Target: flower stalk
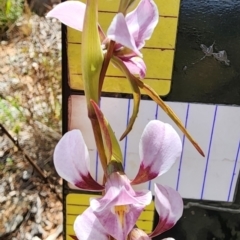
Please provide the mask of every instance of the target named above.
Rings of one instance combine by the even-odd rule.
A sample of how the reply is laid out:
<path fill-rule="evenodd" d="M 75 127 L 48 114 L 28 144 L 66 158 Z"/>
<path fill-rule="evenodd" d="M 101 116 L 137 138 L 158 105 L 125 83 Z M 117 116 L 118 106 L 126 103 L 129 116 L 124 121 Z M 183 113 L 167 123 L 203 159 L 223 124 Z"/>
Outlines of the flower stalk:
<path fill-rule="evenodd" d="M 99 34 L 98 29 L 98 0 L 87 0 L 86 8 L 84 16 L 83 26 L 82 43 L 82 52 L 81 56 L 82 68 L 82 76 L 84 85 L 84 89 L 86 98 L 88 111 L 88 115 L 90 119 L 96 117 L 92 106 L 89 99 L 92 99 L 98 103 L 99 97 L 99 89 L 98 91 L 99 83 L 99 78 L 103 61 L 103 56 Z"/>
<path fill-rule="evenodd" d="M 105 178 L 107 175 L 107 158 L 104 149 L 103 140 L 102 138 L 100 126 L 97 118 L 90 118 L 91 123 L 94 135 L 96 146 L 96 147 L 98 151 L 99 158 L 101 162 L 101 163 L 104 173 Z"/>
<path fill-rule="evenodd" d="M 98 28 L 98 0 L 87 0 L 86 8 L 85 12 L 83 25 L 82 44 L 82 75 L 84 86 L 84 90 L 87 102 L 88 116 L 91 122 L 92 127 L 94 135 L 96 145 L 105 176 L 106 176 L 107 162 L 106 156 L 103 145 L 103 141 L 101 133 L 101 129 L 94 110 L 92 105 L 89 100 L 92 99 L 99 104 L 100 97 L 99 84 L 99 78 L 101 74 L 101 67 L 104 61 L 103 55 L 101 47 L 101 43 Z"/>

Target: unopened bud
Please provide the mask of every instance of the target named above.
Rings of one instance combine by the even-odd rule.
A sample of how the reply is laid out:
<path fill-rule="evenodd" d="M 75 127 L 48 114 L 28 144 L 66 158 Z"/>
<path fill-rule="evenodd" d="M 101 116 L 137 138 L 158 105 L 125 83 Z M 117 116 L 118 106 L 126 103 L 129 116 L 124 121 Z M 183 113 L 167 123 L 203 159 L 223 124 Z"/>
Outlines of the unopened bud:
<path fill-rule="evenodd" d="M 140 229 L 136 228 L 135 228 L 130 232 L 128 240 L 151 240 L 151 239 L 145 232 Z"/>

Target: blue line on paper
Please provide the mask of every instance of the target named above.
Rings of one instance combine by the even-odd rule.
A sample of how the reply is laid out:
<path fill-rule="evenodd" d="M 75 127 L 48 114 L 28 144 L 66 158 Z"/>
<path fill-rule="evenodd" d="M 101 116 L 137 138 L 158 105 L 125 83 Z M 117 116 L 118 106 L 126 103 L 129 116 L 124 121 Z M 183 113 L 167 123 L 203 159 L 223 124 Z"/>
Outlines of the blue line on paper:
<path fill-rule="evenodd" d="M 125 170 L 126 167 L 127 151 L 128 137 L 129 136 L 126 136 L 125 139 L 124 154 L 124 159 L 123 166 Z M 127 114 L 126 127 L 128 126 L 129 120 L 130 111 L 131 103 L 131 99 L 128 99 Z"/>
<path fill-rule="evenodd" d="M 176 187 L 177 192 L 179 188 L 179 187 L 181 172 L 182 163 L 184 150 L 185 140 L 185 136 L 183 133 L 182 144 L 182 150 L 179 163 L 178 172 L 177 182 Z M 189 103 L 188 103 L 186 111 L 185 122 L 185 128 L 187 128 L 188 120 L 190 105 Z"/>
<path fill-rule="evenodd" d="M 212 141 L 214 130 L 216 119 L 218 106 L 216 104 L 215 108 L 213 120 L 211 132 L 208 151 L 206 162 L 205 168 L 203 181 L 201 193 L 201 199 L 203 199 L 203 197 L 205 186 L 207 174 L 209 160 L 211 149 Z"/>
<path fill-rule="evenodd" d="M 238 146 L 238 147 L 235 160 L 234 166 L 231 179 L 229 190 L 227 201 L 231 200 L 230 199 L 231 194 L 232 190 L 233 181 L 235 177 L 236 173 L 236 168 L 238 160 L 240 149 L 240 140 Z"/>
<path fill-rule="evenodd" d="M 155 115 L 155 119 L 158 119 L 158 114 L 159 110 L 158 112 L 159 108 L 157 103 L 156 106 Z"/>

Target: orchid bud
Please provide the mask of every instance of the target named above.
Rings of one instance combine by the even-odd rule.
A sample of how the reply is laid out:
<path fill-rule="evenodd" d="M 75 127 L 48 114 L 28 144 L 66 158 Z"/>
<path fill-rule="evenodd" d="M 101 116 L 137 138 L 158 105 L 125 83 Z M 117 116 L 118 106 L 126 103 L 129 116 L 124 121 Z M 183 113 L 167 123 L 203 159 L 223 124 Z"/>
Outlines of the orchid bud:
<path fill-rule="evenodd" d="M 151 240 L 151 239 L 145 232 L 140 229 L 136 228 L 135 228 L 130 232 L 128 240 Z"/>
<path fill-rule="evenodd" d="M 98 29 L 98 0 L 87 0 L 86 8 L 83 27 L 82 42 L 82 75 L 84 86 L 85 93 L 87 104 L 89 117 L 94 116 L 94 111 L 89 99 L 93 99 L 97 104 L 99 100 L 99 78 L 102 66 L 103 60 L 104 59 Z"/>

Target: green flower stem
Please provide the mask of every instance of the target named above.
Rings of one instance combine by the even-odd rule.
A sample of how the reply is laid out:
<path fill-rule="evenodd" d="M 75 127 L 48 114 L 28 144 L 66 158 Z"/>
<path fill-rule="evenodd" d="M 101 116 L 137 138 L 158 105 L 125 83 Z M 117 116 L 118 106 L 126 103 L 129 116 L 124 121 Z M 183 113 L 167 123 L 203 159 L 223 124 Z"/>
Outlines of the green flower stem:
<path fill-rule="evenodd" d="M 95 114 L 92 106 L 89 99 L 92 99 L 98 103 L 99 99 L 99 80 L 101 69 L 103 62 L 104 58 L 101 46 L 101 43 L 98 28 L 98 0 L 87 0 L 83 29 L 82 40 L 82 75 L 84 86 L 84 90 L 87 102 L 88 114 L 90 118 L 95 118 Z"/>
<path fill-rule="evenodd" d="M 95 141 L 99 156 L 101 162 L 105 177 L 107 177 L 107 160 L 106 155 L 104 149 L 103 141 L 101 133 L 101 129 L 97 118 L 95 114 L 95 118 L 90 118 L 91 123 L 94 135 Z"/>

